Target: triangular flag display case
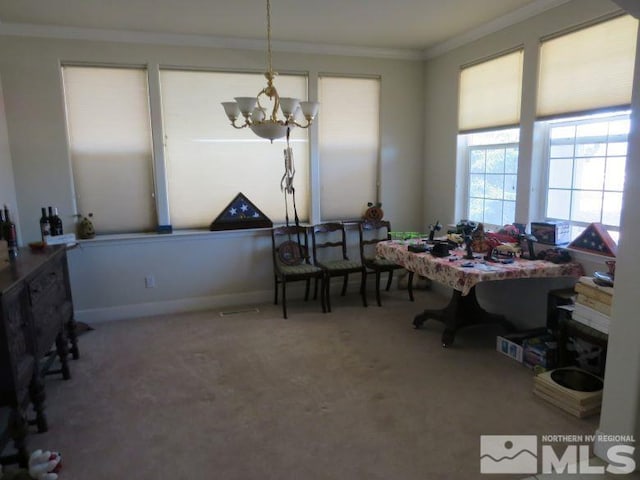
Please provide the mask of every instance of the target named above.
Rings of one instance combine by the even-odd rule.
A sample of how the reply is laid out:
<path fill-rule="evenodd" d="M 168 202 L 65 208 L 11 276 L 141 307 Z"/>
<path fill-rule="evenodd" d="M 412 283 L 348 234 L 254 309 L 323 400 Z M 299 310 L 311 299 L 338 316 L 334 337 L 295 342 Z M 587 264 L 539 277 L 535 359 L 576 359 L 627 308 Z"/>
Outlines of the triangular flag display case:
<path fill-rule="evenodd" d="M 605 227 L 599 223 L 591 223 L 574 241 L 569 244 L 568 248 L 613 257 L 615 257 L 617 253 L 617 244 L 611 237 Z"/>
<path fill-rule="evenodd" d="M 210 225 L 210 231 L 239 229 L 260 228 L 270 228 L 274 225 L 269 218 L 263 213 L 242 193 L 238 193 L 238 195 L 233 199 Z"/>

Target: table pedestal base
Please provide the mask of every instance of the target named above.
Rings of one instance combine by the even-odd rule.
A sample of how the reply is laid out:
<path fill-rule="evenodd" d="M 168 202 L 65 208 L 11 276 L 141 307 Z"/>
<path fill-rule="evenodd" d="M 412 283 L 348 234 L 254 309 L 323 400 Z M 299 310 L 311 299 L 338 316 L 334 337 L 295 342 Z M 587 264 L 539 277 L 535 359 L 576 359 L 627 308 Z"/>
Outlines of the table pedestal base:
<path fill-rule="evenodd" d="M 490 313 L 483 309 L 479 304 L 476 297 L 475 287 L 473 287 L 468 295 L 463 296 L 461 291 L 455 290 L 449 303 L 444 309 L 439 309 L 425 310 L 414 318 L 413 324 L 416 329 L 420 328 L 426 320 L 431 318 L 444 323 L 445 329 L 442 335 L 442 346 L 447 347 L 453 343 L 455 338 L 456 332 L 460 329 L 468 326 L 491 323 L 498 323 L 504 326 L 509 331 L 514 330 L 513 325 L 504 318 L 504 316 Z"/>

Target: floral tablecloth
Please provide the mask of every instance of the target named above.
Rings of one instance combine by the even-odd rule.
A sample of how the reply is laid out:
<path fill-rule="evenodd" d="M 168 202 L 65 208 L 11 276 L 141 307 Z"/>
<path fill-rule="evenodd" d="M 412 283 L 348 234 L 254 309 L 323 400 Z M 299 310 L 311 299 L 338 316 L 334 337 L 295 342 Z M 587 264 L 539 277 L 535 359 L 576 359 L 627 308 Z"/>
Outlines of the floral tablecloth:
<path fill-rule="evenodd" d="M 548 278 L 569 276 L 578 277 L 584 274 L 582 266 L 578 263 L 555 264 L 547 261 L 515 259 L 513 263 L 506 264 L 489 262 L 482 259 L 467 260 L 463 258 L 465 251 L 461 249 L 452 251 L 453 256 L 444 258 L 434 256 L 427 252 L 423 253 L 416 253 L 408 251 L 407 246 L 404 242 L 386 241 L 377 244 L 377 254 L 415 273 L 448 286 L 467 295 L 476 284 L 483 281 L 489 281 L 524 278 Z M 473 266 L 461 266 L 465 264 Z"/>

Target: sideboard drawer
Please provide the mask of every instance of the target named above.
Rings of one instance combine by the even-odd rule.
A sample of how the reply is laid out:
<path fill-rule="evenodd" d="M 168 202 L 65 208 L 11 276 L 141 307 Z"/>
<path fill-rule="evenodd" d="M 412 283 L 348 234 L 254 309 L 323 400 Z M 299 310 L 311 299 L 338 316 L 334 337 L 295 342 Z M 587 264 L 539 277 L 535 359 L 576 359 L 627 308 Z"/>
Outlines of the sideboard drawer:
<path fill-rule="evenodd" d="M 49 294 L 49 290 L 53 287 L 64 285 L 64 269 L 62 259 L 58 258 L 45 266 L 41 270 L 35 277 L 28 282 L 29 297 L 31 306 L 34 306 Z"/>

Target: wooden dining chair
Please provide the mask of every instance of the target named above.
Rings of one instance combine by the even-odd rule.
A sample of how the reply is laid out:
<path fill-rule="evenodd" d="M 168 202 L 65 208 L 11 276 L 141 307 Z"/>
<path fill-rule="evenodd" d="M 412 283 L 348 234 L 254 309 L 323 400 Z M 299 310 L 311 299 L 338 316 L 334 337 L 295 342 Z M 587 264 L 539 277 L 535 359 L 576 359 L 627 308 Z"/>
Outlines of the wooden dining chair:
<path fill-rule="evenodd" d="M 343 223 L 339 222 L 329 222 L 314 225 L 311 230 L 312 234 L 313 256 L 316 265 L 323 269 L 325 276 L 325 290 L 327 310 L 331 313 L 330 286 L 331 277 L 343 277 L 341 296 L 345 296 L 347 290 L 349 274 L 354 273 L 360 273 L 365 276 L 364 268 L 360 260 L 350 260 L 347 254 L 347 243 L 345 229 Z"/>
<path fill-rule="evenodd" d="M 380 287 L 381 274 L 387 272 L 388 276 L 386 287 L 387 292 L 390 288 L 393 277 L 393 272 L 404 267 L 376 254 L 376 244 L 382 241 L 386 241 L 390 239 L 391 226 L 389 221 L 381 220 L 364 220 L 359 225 L 359 237 L 360 255 L 363 268 L 361 291 L 364 306 L 368 307 L 367 298 L 367 286 L 366 284 L 368 275 L 374 274 L 376 281 L 376 298 L 378 306 L 381 306 Z M 414 302 L 413 289 L 413 279 L 414 273 L 409 270 L 407 286 L 410 300 Z"/>
<path fill-rule="evenodd" d="M 309 300 L 310 283 L 313 278 L 321 282 L 321 303 L 323 312 L 326 312 L 325 295 L 325 279 L 324 270 L 312 263 L 309 252 L 308 229 L 304 226 L 277 226 L 271 230 L 275 289 L 274 304 L 278 305 L 278 295 L 279 285 L 282 284 L 282 300 L 283 316 L 287 319 L 286 289 L 287 283 L 297 281 L 305 281 L 305 301 Z M 317 299 L 317 289 L 313 296 Z"/>

